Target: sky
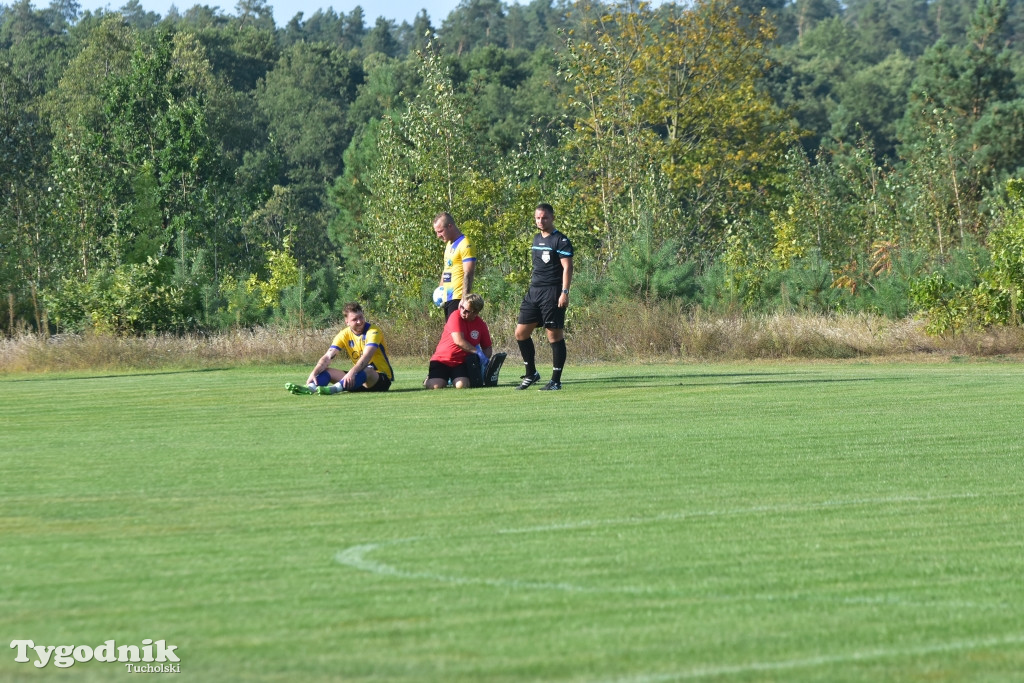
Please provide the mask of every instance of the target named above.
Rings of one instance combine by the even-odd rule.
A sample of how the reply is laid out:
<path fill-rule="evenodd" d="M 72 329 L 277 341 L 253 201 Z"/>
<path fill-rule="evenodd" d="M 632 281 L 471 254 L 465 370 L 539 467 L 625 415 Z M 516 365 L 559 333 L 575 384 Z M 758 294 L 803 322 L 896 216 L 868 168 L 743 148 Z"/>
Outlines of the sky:
<path fill-rule="evenodd" d="M 273 8 L 275 23 L 278 27 L 283 27 L 300 11 L 307 19 L 318 10 L 332 8 L 336 14 L 349 13 L 358 5 L 362 7 L 367 28 L 371 28 L 379 16 L 394 20 L 399 25 L 404 21 L 411 23 L 421 9 L 426 9 L 433 26 L 439 27 L 444 19 L 459 4 L 459 0 L 388 0 L 384 2 L 372 0 L 265 0 Z M 237 0 L 139 0 L 145 10 L 164 16 L 173 4 L 181 13 L 196 4 L 218 7 L 222 13 L 234 15 Z M 115 11 L 124 5 L 127 0 L 78 0 L 83 11 L 103 9 Z M 37 8 L 49 5 L 48 0 L 37 0 L 31 4 Z M 12 3 L 0 0 L 0 5 Z"/>

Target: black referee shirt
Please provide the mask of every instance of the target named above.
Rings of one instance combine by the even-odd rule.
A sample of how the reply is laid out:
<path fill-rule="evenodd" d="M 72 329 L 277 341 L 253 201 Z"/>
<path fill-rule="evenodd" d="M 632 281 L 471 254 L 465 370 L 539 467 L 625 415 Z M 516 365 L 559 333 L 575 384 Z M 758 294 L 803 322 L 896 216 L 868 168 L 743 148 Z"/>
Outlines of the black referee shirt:
<path fill-rule="evenodd" d="M 533 240 L 532 251 L 532 259 L 533 271 L 531 281 L 531 287 L 557 287 L 561 288 L 563 271 L 561 258 L 573 258 L 573 247 L 569 239 L 561 233 L 556 230 L 546 237 L 541 233 L 536 234 Z"/>

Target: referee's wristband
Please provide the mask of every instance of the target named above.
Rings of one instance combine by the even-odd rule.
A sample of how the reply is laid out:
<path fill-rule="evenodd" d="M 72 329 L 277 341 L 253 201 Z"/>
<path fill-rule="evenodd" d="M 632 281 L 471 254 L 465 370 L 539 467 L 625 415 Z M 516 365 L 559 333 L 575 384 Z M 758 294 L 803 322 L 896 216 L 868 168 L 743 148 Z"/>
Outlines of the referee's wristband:
<path fill-rule="evenodd" d="M 562 293 L 568 294 L 569 293 L 569 289 L 561 289 Z"/>

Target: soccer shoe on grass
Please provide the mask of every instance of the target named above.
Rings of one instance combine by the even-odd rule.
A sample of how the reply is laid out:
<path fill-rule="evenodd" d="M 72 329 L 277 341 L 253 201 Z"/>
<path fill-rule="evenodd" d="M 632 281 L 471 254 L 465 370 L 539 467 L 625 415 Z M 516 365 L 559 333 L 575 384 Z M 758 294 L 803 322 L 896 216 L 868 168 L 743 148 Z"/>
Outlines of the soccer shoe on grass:
<path fill-rule="evenodd" d="M 321 386 L 317 388 L 317 394 L 322 395 L 332 395 L 331 386 Z"/>
<path fill-rule="evenodd" d="M 544 386 L 539 388 L 538 390 L 547 391 L 554 391 L 561 390 L 561 383 L 558 381 L 551 380 Z"/>
<path fill-rule="evenodd" d="M 524 390 L 528 388 L 534 384 L 540 381 L 541 378 L 539 372 L 535 372 L 530 375 L 525 375 L 521 377 L 521 381 L 520 385 L 515 390 Z"/>
<path fill-rule="evenodd" d="M 310 395 L 314 393 L 311 388 L 305 385 L 292 383 L 286 383 L 286 389 L 290 392 L 296 395 Z"/>

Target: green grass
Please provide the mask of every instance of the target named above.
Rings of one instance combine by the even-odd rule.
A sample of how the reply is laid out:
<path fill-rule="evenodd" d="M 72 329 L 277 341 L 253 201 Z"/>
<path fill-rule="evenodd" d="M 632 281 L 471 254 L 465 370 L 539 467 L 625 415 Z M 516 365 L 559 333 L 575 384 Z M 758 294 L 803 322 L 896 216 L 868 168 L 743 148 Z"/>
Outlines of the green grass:
<path fill-rule="evenodd" d="M 122 665 L 91 662 L 63 670 L 15 663 L 9 641 L 28 638 L 39 644 L 137 644 L 146 637 L 178 645 L 182 681 L 677 681 L 910 681 L 1019 680 L 1024 667 L 1024 367 L 1012 363 L 591 366 L 569 370 L 562 393 L 510 390 L 517 368 L 510 359 L 501 388 L 460 392 L 419 390 L 424 367 L 400 363 L 397 389 L 385 395 L 296 397 L 282 387 L 305 376 L 306 366 L 99 376 L 23 376 L 0 379 L 0 631 L 0 681 L 110 681 L 129 676 Z"/>

